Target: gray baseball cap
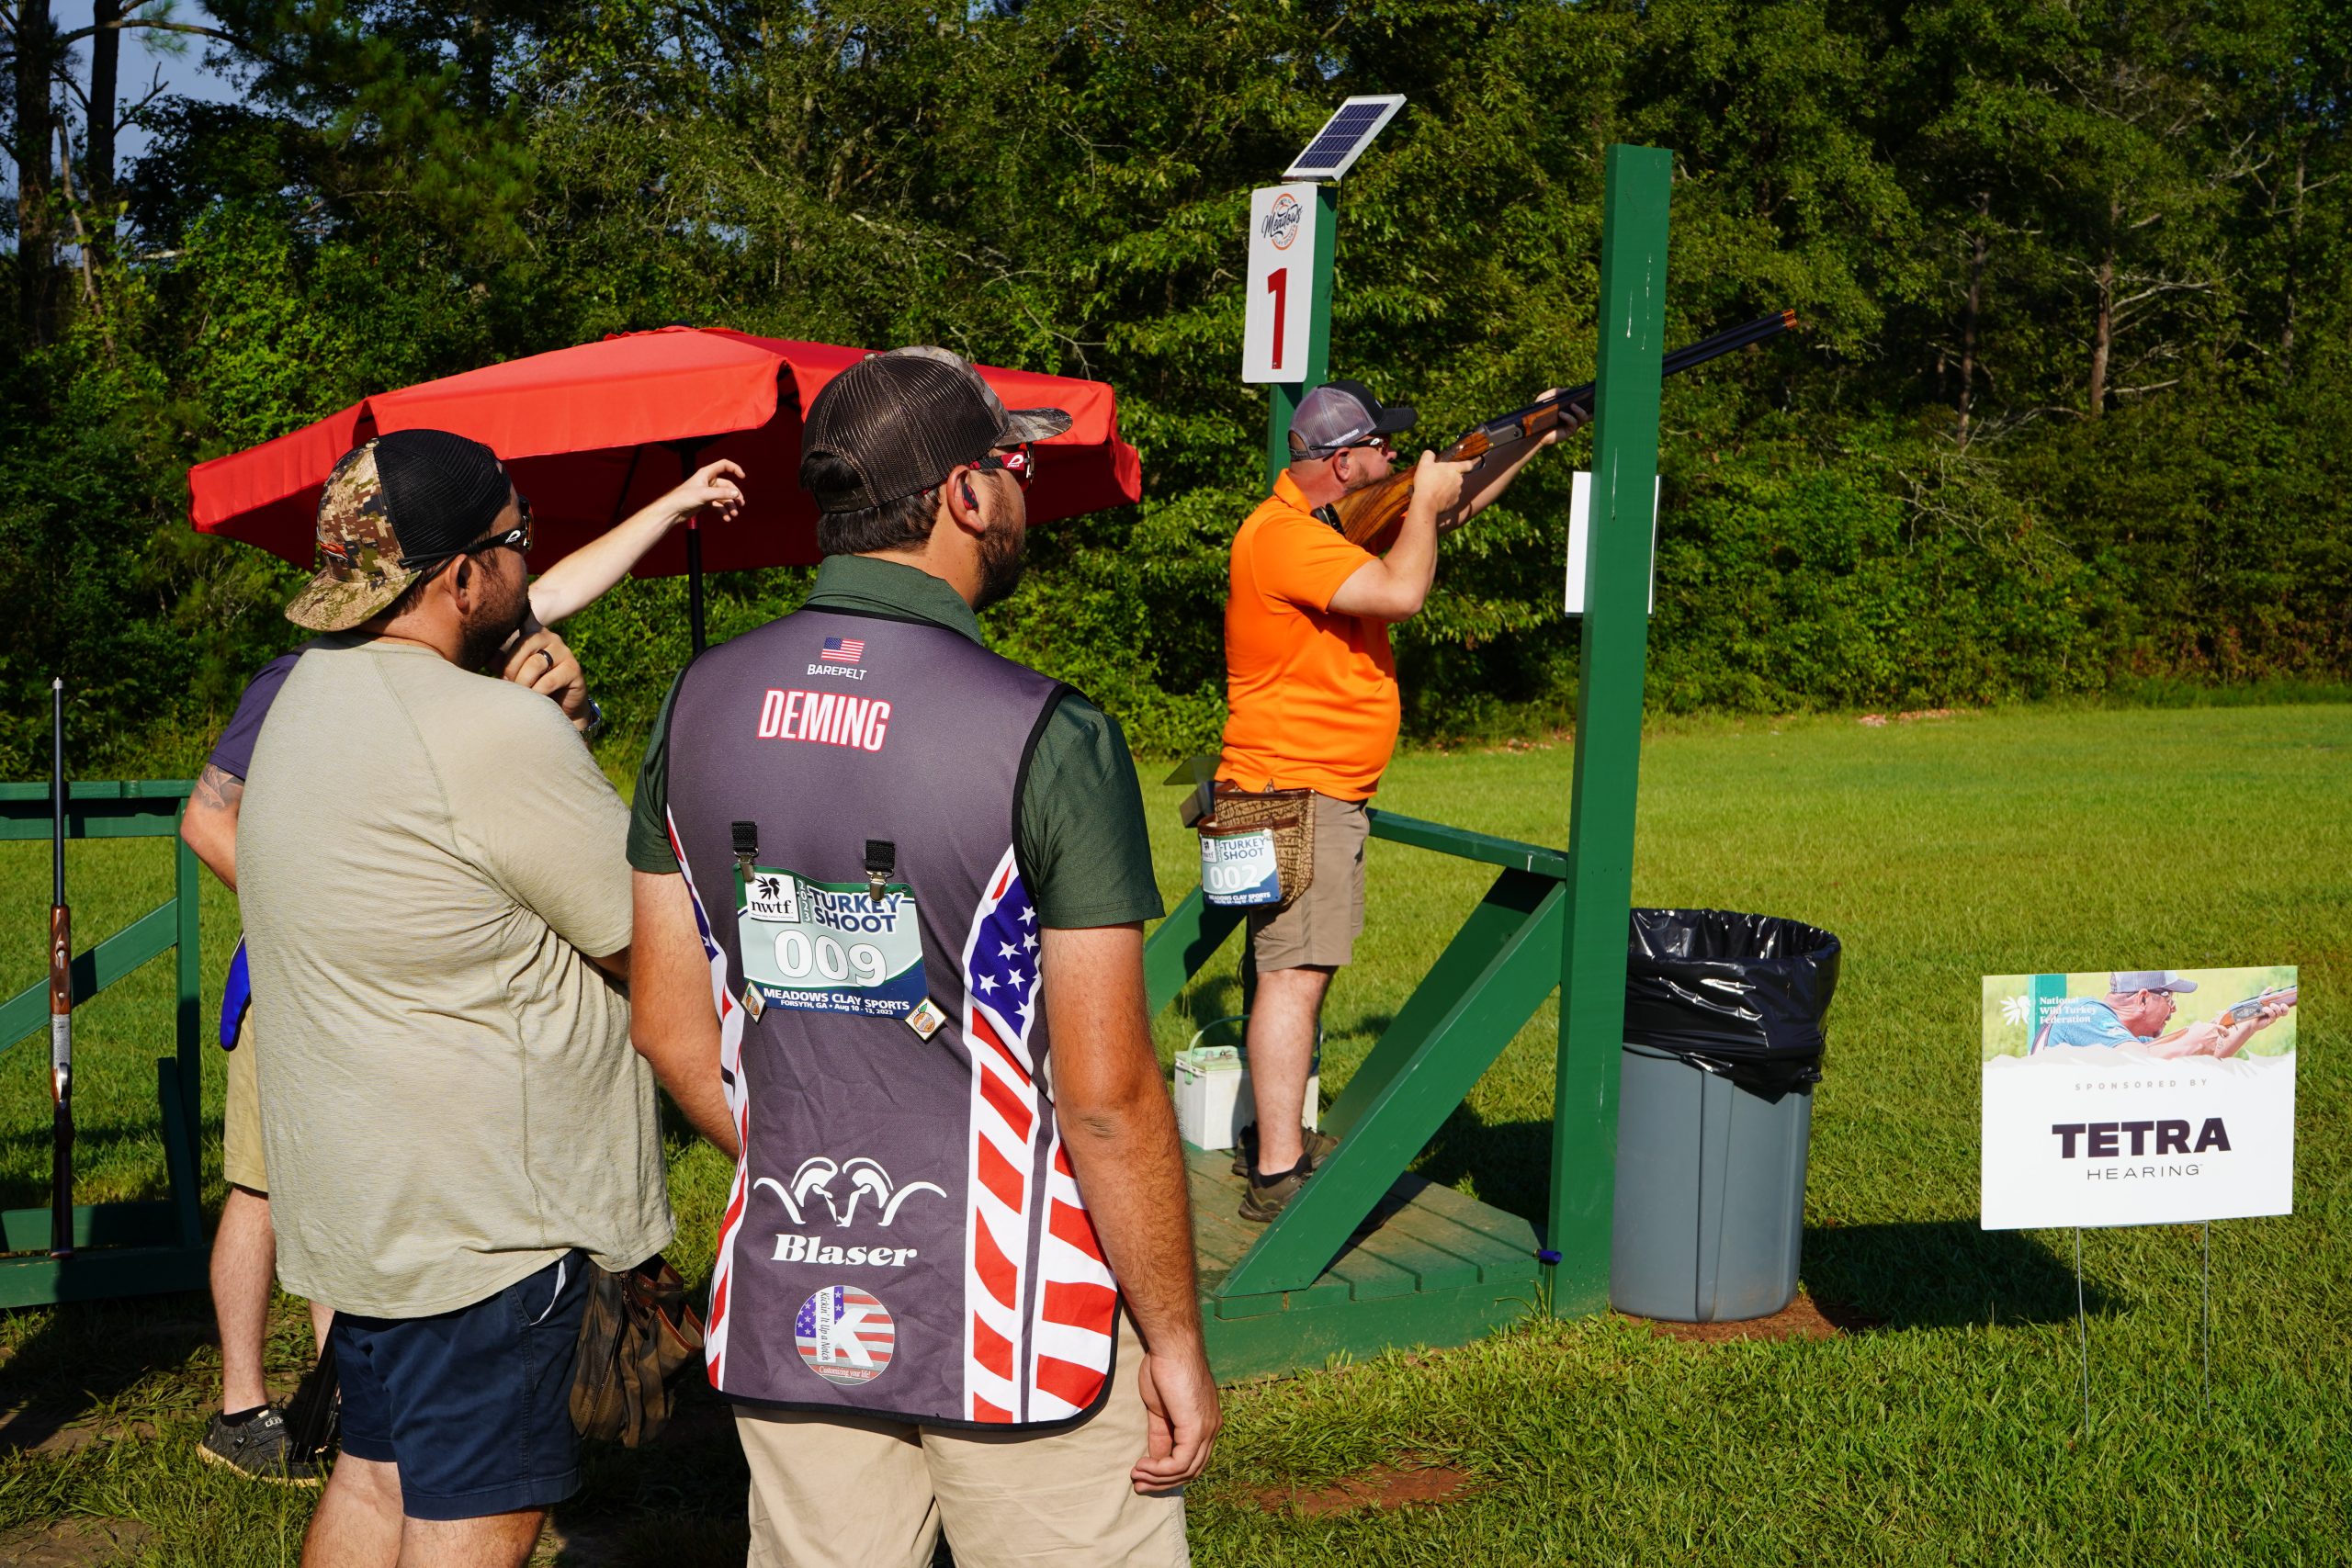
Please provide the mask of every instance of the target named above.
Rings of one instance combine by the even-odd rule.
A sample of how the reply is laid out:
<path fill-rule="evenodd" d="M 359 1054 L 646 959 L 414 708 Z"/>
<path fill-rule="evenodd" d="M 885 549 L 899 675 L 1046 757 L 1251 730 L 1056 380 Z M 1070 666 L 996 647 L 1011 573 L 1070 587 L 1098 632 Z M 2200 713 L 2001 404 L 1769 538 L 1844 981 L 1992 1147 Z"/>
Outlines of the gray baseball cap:
<path fill-rule="evenodd" d="M 2177 971 L 2164 970 L 2111 972 L 2110 994 L 2125 995 L 2141 991 L 2161 991 L 2177 993 L 2191 993 L 2199 989 L 2198 983 L 2185 978 Z"/>
<path fill-rule="evenodd" d="M 1417 412 L 1409 405 L 1384 406 L 1362 382 L 1340 378 L 1315 388 L 1301 402 L 1290 426 L 1289 447 L 1294 462 L 1321 458 L 1377 435 L 1393 434 L 1411 428 L 1417 422 Z"/>

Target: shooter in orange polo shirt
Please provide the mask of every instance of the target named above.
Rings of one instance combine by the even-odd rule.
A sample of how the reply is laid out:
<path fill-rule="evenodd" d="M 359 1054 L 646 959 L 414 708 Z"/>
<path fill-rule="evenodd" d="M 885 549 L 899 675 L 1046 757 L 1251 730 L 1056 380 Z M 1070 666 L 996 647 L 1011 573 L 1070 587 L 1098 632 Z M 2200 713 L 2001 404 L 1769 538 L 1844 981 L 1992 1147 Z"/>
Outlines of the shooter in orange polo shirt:
<path fill-rule="evenodd" d="M 1341 379 L 1317 388 L 1301 402 L 1289 436 L 1292 463 L 1235 536 L 1226 620 L 1228 706 L 1218 780 L 1248 790 L 1306 787 L 1317 792 L 1312 882 L 1278 912 L 1251 911 L 1248 919 L 1258 981 L 1246 1032 L 1258 1133 L 1241 1216 L 1270 1222 L 1335 1143 L 1303 1127 L 1304 1100 L 1323 998 L 1334 972 L 1348 963 L 1363 923 L 1367 806 L 1392 755 L 1399 727 L 1399 697 L 1388 627 L 1419 612 L 1433 583 L 1438 537 L 1497 500 L 1538 447 L 1491 471 L 1420 455 L 1410 504 L 1394 546 L 1379 558 L 1352 544 L 1314 511 L 1389 476 L 1396 457 L 1389 438 L 1415 424 L 1410 406 L 1384 407 L 1362 383 Z M 1582 423 L 1565 420 L 1546 446 Z"/>

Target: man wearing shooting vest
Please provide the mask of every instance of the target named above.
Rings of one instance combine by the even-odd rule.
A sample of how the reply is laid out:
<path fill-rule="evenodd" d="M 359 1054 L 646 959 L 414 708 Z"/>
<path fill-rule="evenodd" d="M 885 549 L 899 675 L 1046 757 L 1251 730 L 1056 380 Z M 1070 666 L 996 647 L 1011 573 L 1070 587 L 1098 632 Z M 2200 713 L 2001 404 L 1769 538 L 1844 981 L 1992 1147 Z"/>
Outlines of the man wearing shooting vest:
<path fill-rule="evenodd" d="M 1290 466 L 1238 531 L 1232 548 L 1226 623 L 1228 715 L 1216 776 L 1221 817 L 1263 818 L 1232 793 L 1298 792 L 1280 805 L 1312 847 L 1305 887 L 1259 885 L 1229 901 L 1247 905 L 1250 949 L 1257 977 L 1245 1032 L 1256 1119 L 1235 1162 L 1249 1182 L 1239 1211 L 1246 1221 L 1271 1222 L 1336 1143 L 1302 1124 L 1322 1003 L 1333 973 L 1350 962 L 1363 923 L 1368 805 L 1392 756 L 1399 728 L 1399 694 L 1388 627 L 1419 613 L 1433 582 L 1438 537 L 1496 501 L 1536 451 L 1582 425 L 1576 416 L 1488 474 L 1476 462 L 1444 463 L 1425 450 L 1417 466 L 1411 500 L 1394 546 L 1378 557 L 1351 543 L 1317 511 L 1391 476 L 1394 436 L 1417 423 L 1410 406 L 1384 407 L 1360 381 L 1338 380 L 1315 389 L 1301 402 L 1289 434 Z"/>
<path fill-rule="evenodd" d="M 1060 410 L 1005 411 L 968 366 L 935 351 L 869 356 L 830 383 L 805 414 L 801 480 L 817 500 L 822 563 L 805 608 L 700 655 L 673 685 L 640 772 L 629 851 L 636 886 L 635 1038 L 684 1110 L 738 1164 L 720 1233 L 707 1328 L 708 1377 L 733 1402 L 749 1468 L 752 1564 L 928 1564 L 943 1528 L 959 1563 L 1184 1563 L 1182 1485 L 1200 1473 L 1219 1420 L 1198 1318 L 1183 1163 L 1143 1002 L 1141 921 L 1159 914 L 1134 767 L 1115 724 L 1069 689 L 984 649 L 975 612 L 1010 592 L 1019 575 L 1032 440 L 1069 428 Z"/>

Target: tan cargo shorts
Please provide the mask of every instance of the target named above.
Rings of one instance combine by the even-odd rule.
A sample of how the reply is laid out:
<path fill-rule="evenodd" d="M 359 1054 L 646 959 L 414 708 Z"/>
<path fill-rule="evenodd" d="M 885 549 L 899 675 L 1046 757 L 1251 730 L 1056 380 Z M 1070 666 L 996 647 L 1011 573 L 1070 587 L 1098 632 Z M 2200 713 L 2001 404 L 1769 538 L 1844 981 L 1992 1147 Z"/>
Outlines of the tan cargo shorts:
<path fill-rule="evenodd" d="M 1148 1448 L 1148 1415 L 1138 1388 L 1142 1343 L 1122 1312 L 1113 1391 L 1099 1410 L 1069 1428 L 1035 1434 L 931 1427 L 881 1419 L 736 1407 L 737 1429 L 750 1471 L 750 1568 L 928 1568 L 944 1528 L 957 1563 L 972 1568 L 1085 1568 L 1114 1563 L 1133 1568 L 1184 1568 L 1190 1562 L 1181 1493 L 1136 1494 L 1128 1472 Z"/>
<path fill-rule="evenodd" d="M 248 1015 L 240 1044 L 228 1054 L 223 1123 L 223 1175 L 227 1183 L 266 1196 L 267 1179 L 264 1158 L 253 1024 Z"/>
<path fill-rule="evenodd" d="M 1363 932 L 1365 905 L 1365 847 L 1369 838 L 1368 802 L 1340 800 L 1317 794 L 1315 804 L 1313 877 L 1305 894 L 1276 912 L 1251 912 L 1248 918 L 1256 965 L 1261 971 L 1315 966 L 1337 968 L 1351 963 L 1354 940 Z"/>

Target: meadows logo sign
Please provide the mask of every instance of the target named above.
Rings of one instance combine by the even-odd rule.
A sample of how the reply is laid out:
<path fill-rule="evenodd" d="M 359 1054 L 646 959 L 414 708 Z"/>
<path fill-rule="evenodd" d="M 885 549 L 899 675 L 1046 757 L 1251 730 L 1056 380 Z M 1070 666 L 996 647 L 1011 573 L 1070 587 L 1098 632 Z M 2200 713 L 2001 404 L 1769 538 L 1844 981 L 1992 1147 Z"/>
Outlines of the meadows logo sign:
<path fill-rule="evenodd" d="M 1275 250 L 1287 251 L 1295 241 L 1302 222 L 1302 206 L 1295 197 L 1286 192 L 1275 197 L 1271 209 L 1260 221 L 1260 233 Z"/>

